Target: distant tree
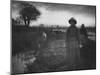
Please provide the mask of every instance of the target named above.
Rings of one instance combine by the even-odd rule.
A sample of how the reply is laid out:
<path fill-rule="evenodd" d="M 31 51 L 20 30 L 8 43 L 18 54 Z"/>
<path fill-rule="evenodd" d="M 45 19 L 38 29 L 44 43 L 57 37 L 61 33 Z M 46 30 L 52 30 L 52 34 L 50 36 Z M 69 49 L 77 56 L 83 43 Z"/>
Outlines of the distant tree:
<path fill-rule="evenodd" d="M 11 20 L 12 24 L 12 25 L 16 25 L 18 22 L 14 19 L 12 17 L 12 22 Z"/>
<path fill-rule="evenodd" d="M 17 17 L 16 20 L 18 23 L 19 24 L 23 24 L 23 19 L 22 21 L 21 17 Z"/>
<path fill-rule="evenodd" d="M 32 19 L 33 20 L 37 20 L 37 19 L 40 15 L 39 9 L 38 11 L 35 6 L 29 4 L 25 4 L 24 8 L 22 8 L 22 10 L 20 12 L 20 16 L 24 22 L 26 26 L 29 26 Z"/>
<path fill-rule="evenodd" d="M 44 27 L 44 24 L 40 24 L 40 27 Z"/>

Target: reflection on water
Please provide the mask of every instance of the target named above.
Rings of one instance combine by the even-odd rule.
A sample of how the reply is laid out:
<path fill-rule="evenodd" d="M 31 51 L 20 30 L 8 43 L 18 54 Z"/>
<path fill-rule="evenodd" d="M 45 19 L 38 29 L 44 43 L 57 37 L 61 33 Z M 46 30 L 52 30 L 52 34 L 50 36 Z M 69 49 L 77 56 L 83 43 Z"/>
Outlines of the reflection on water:
<path fill-rule="evenodd" d="M 15 73 L 23 73 L 27 71 L 27 66 L 33 63 L 35 63 L 33 62 L 37 59 L 36 58 L 33 53 L 35 52 L 33 51 L 29 51 L 31 52 L 22 53 L 18 54 L 14 56 L 13 55 L 12 62 L 12 72 Z"/>

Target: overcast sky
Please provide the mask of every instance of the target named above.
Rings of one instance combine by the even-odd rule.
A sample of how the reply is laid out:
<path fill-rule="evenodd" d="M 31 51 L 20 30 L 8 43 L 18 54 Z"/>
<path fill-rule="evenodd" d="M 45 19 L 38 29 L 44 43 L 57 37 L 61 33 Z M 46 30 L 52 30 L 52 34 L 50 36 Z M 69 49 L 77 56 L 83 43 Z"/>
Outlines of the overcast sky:
<path fill-rule="evenodd" d="M 32 21 L 30 25 L 32 26 L 41 24 L 50 25 L 56 25 L 65 26 L 69 26 L 68 20 L 72 17 L 74 17 L 77 21 L 77 26 L 80 26 L 81 24 L 85 24 L 85 26 L 95 26 L 95 13 L 96 15 L 95 10 L 96 10 L 95 6 L 88 6 L 78 5 L 66 4 L 62 4 L 48 3 L 32 2 L 27 2 L 35 6 L 41 13 L 40 18 L 39 17 L 37 21 Z M 14 1 L 13 3 L 12 1 L 12 7 L 11 5 L 12 9 L 12 18 L 16 19 L 16 17 L 19 17 L 19 12 L 21 9 L 21 2 Z"/>

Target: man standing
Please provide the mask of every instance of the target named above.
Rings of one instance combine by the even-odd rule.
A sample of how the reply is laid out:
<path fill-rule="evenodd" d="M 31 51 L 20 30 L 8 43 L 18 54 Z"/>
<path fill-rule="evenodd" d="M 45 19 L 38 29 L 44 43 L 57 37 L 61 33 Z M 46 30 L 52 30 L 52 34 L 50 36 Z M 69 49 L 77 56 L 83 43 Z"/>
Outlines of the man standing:
<path fill-rule="evenodd" d="M 80 40 L 79 36 L 79 32 L 77 27 L 76 26 L 77 21 L 72 17 L 69 21 L 70 25 L 70 26 L 67 31 L 66 34 L 66 41 L 67 49 L 69 52 L 69 60 L 72 67 L 72 68 L 76 68 L 74 67 L 79 63 L 80 59 L 80 50 L 79 45 L 80 43 L 79 38 Z"/>

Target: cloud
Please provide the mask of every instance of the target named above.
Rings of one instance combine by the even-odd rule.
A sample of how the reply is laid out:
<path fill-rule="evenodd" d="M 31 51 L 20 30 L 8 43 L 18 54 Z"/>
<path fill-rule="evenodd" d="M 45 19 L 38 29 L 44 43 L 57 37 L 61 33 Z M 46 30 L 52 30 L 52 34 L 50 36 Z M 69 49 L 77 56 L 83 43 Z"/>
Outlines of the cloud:
<path fill-rule="evenodd" d="M 47 10 L 46 8 L 42 7 L 39 9 L 41 11 L 42 15 L 41 15 L 39 20 L 36 22 L 32 22 L 31 26 L 32 25 L 39 24 L 54 25 L 58 25 L 65 26 L 69 26 L 68 20 L 72 17 L 73 17 L 77 20 L 77 24 L 78 26 L 82 24 L 85 24 L 87 26 L 94 26 L 95 24 L 95 17 L 84 15 L 86 14 L 83 14 L 79 13 L 81 14 L 72 13 L 72 12 L 67 10 L 65 11 L 55 11 Z"/>
<path fill-rule="evenodd" d="M 78 5 L 66 4 L 62 4 L 48 3 L 44 3 L 38 2 L 40 3 L 36 2 L 27 2 L 34 5 L 41 13 L 40 18 L 39 17 L 37 21 L 33 21 L 31 22 L 31 26 L 42 24 L 49 25 L 56 25 L 65 26 L 69 26 L 68 20 L 72 17 L 76 17 L 75 18 L 77 21 L 77 26 L 79 26 L 84 23 L 86 26 L 95 26 L 95 13 L 96 15 L 95 10 L 96 10 L 95 6 L 90 6 Z M 20 6 L 22 6 L 20 0 L 19 2 L 15 1 L 17 2 L 12 3 L 12 18 L 20 17 L 19 16 L 19 11 L 20 11 L 22 7 Z"/>

